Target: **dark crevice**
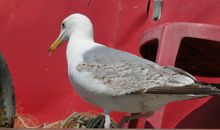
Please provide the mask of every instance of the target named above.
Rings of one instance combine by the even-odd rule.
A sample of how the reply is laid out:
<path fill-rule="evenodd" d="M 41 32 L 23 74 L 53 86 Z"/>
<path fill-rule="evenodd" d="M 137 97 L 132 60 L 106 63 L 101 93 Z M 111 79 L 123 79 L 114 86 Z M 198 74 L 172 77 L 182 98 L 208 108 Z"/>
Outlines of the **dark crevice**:
<path fill-rule="evenodd" d="M 158 41 L 159 43 L 158 39 L 154 39 L 150 41 L 149 41 L 142 45 L 140 49 L 140 53 L 143 57 L 144 58 L 150 60 L 154 62 L 156 61 L 156 57 L 158 48 Z"/>
<path fill-rule="evenodd" d="M 181 42 L 178 54 L 176 60 L 176 67 L 181 68 L 190 73 L 197 76 L 208 77 L 220 77 L 220 42 L 203 39 L 202 39 L 186 37 L 182 39 Z"/>

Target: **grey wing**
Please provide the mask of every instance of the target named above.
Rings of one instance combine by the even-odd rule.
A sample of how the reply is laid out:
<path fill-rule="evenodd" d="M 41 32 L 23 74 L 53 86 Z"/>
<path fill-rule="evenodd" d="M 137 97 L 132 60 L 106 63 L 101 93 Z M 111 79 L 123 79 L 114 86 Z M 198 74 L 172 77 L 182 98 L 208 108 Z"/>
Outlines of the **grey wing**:
<path fill-rule="evenodd" d="M 190 77 L 186 75 L 181 74 L 173 69 L 168 69 L 160 66 L 155 63 L 125 52 L 112 49 L 105 47 L 98 47 L 91 50 L 83 55 L 85 63 L 81 64 L 77 66 L 78 71 L 85 72 L 89 72 L 92 74 L 93 78 L 98 80 L 102 82 L 106 86 L 110 88 L 114 91 L 115 95 L 123 95 L 133 93 L 143 93 L 147 92 L 151 88 L 160 87 L 164 88 L 165 87 L 179 87 L 187 85 L 194 83 L 194 80 Z"/>
<path fill-rule="evenodd" d="M 84 60 L 89 63 L 92 62 L 94 62 L 102 64 L 121 63 L 119 62 L 140 62 L 156 67 L 160 67 L 160 66 L 153 62 L 148 60 L 142 60 L 144 59 L 137 56 L 123 51 L 117 50 L 110 48 L 108 48 L 104 46 L 99 46 L 87 52 L 83 55 Z"/>

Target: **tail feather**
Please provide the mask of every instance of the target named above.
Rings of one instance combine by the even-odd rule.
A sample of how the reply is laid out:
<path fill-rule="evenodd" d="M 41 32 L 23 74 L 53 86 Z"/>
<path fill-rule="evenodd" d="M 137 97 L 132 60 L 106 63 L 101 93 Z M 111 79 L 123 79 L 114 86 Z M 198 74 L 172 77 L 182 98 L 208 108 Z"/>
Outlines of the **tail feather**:
<path fill-rule="evenodd" d="M 198 82 L 199 84 L 206 85 L 210 85 L 215 87 L 219 89 L 220 89 L 220 83 L 210 83 L 202 82 Z"/>
<path fill-rule="evenodd" d="M 183 86 L 178 87 L 170 86 L 156 87 L 148 89 L 149 90 L 145 93 L 158 94 L 194 94 L 198 95 L 202 94 L 209 95 L 216 95 L 220 94 L 220 89 L 219 89 L 214 86 L 208 84 L 194 83 L 194 84 Z"/>

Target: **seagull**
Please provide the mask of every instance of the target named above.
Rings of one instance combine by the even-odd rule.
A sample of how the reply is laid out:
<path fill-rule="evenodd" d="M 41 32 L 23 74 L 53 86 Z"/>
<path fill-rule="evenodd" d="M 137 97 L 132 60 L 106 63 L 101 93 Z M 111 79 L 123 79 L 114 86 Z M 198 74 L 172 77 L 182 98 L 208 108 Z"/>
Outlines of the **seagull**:
<path fill-rule="evenodd" d="M 174 101 L 205 97 L 220 93 L 220 90 L 210 85 L 200 83 L 189 73 L 181 69 L 169 66 L 161 66 L 153 62 L 129 53 L 111 48 L 99 43 L 96 43 L 93 38 L 93 26 L 89 18 L 83 14 L 75 13 L 64 19 L 61 25 L 61 30 L 59 36 L 49 48 L 49 53 L 52 54 L 64 41 L 68 41 L 66 52 L 66 56 L 68 68 L 68 73 L 69 79 L 77 92 L 87 101 L 102 108 L 105 114 L 105 119 L 104 128 L 111 128 L 111 122 L 109 113 L 112 111 L 126 112 L 131 113 L 146 113 L 144 114 L 136 115 L 122 121 L 121 125 L 130 119 L 138 118 L 143 116 L 148 117 L 152 115 L 154 111 L 167 104 Z"/>

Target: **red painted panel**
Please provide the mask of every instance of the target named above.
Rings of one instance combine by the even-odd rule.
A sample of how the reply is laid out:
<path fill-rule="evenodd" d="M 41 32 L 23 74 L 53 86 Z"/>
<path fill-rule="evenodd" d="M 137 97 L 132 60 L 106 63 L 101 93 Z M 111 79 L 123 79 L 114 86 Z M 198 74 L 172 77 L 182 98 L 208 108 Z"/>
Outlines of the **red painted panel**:
<path fill-rule="evenodd" d="M 79 12 L 84 14 L 90 17 L 94 24 L 95 40 L 98 42 L 103 43 L 111 47 L 127 51 L 139 55 L 139 44 L 142 33 L 147 29 L 167 22 L 188 22 L 205 23 L 219 25 L 220 21 L 218 16 L 220 13 L 220 0 L 193 0 L 189 1 L 177 0 L 163 0 L 162 16 L 160 21 L 156 22 L 152 20 L 153 0 L 150 0 L 150 8 L 147 16 L 148 0 L 91 0 L 91 5 L 87 6 L 87 0 L 36 0 L 15 0 L 11 1 L 7 0 L 1 0 L 0 3 L 0 40 L 0 51 L 2 51 L 6 58 L 13 78 L 16 94 L 18 110 L 19 113 L 28 113 L 35 116 L 41 122 L 61 120 L 66 117 L 71 113 L 75 111 L 92 111 L 101 110 L 83 101 L 75 92 L 68 80 L 65 56 L 65 46 L 61 47 L 55 54 L 50 57 L 48 55 L 48 47 L 55 39 L 59 32 L 61 20 L 72 13 Z M 170 123 L 170 119 L 174 119 L 177 117 L 173 114 L 169 119 L 164 118 L 162 126 L 158 122 L 156 127 L 163 127 L 170 128 L 175 126 Z M 174 104 L 167 107 L 168 114 L 165 116 L 169 117 L 169 113 L 176 112 L 171 108 L 176 108 Z M 118 119 L 120 117 L 117 113 L 112 116 Z M 153 120 L 154 125 L 158 120 Z M 162 116 L 160 113 L 157 117 Z M 179 109 L 185 109 L 181 107 Z"/>

